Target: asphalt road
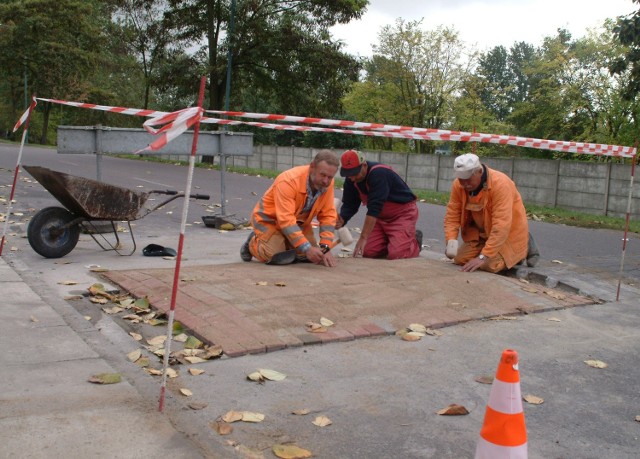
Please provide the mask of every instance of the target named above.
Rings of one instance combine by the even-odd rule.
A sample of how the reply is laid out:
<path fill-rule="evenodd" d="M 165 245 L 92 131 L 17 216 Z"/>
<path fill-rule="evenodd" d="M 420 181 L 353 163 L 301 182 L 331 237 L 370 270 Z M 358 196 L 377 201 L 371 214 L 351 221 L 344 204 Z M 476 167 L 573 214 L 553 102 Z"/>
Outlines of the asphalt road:
<path fill-rule="evenodd" d="M 168 396 L 166 411 L 174 426 L 202 450 L 207 458 L 270 458 L 272 444 L 294 442 L 320 458 L 472 458 L 491 387 L 475 382 L 475 378 L 494 374 L 502 349 L 513 348 L 519 352 L 522 392 L 544 398 L 543 405 L 525 405 L 530 459 L 637 458 L 640 436 L 636 419 L 640 412 L 636 381 L 640 378 L 637 361 L 640 324 L 637 289 L 627 284 L 623 290 L 623 301 L 522 316 L 514 320 L 475 321 L 443 329 L 444 335 L 409 344 L 393 336 L 326 345 L 311 346 L 198 364 L 206 373 L 191 378 L 184 368 L 178 382 L 194 392 L 191 400 L 208 404 L 204 410 L 189 410 L 184 398 Z M 97 277 L 86 268 L 97 263 L 113 269 L 134 269 L 139 266 L 172 268 L 174 262 L 140 256 L 120 257 L 103 253 L 85 236 L 73 253 L 61 260 L 46 260 L 34 253 L 24 239 L 25 223 L 18 221 L 10 226 L 10 244 L 18 249 L 6 255 L 26 283 L 47 303 L 70 305 L 61 298 L 94 283 Z M 621 233 L 613 231 L 580 229 L 531 221 L 546 271 L 566 269 L 562 274 L 586 287 L 600 288 L 610 299 L 620 263 Z M 217 264 L 239 262 L 238 249 L 245 235 L 241 232 L 221 234 L 201 225 L 201 215 L 211 215 L 220 201 L 220 172 L 195 169 L 193 192 L 212 194 L 209 203 L 190 201 L 185 262 Z M 120 326 L 88 301 L 72 306 L 90 319 L 101 340 L 88 334 L 80 335 L 153 405 L 157 404 L 158 382 L 124 357 L 138 346 Z M 104 157 L 103 181 L 138 190 L 185 188 L 187 168 Z M 149 242 L 175 246 L 181 219 L 182 201 L 177 201 L 133 223 L 139 247 Z M 43 166 L 81 176 L 95 177 L 95 156 L 58 155 L 53 149 L 26 147 L 22 164 Z M 270 179 L 229 174 L 226 181 L 227 212 L 246 217 Z M 24 172 L 17 187 L 14 210 L 26 218 L 38 210 L 58 203 Z M 420 226 L 425 232 L 425 242 L 437 257 L 442 251 L 442 206 L 420 204 Z M 211 422 L 231 409 L 267 413 L 263 424 L 235 423 L 233 435 L 221 438 L 210 426 Z M 15 144 L 0 144 L 0 196 L 8 197 L 18 150 Z M 632 234 L 626 257 L 626 284 L 637 283 L 639 270 L 638 237 Z M 245 376 L 261 367 L 287 373 L 285 381 L 258 384 L 247 381 Z M 471 413 L 467 416 L 438 416 L 435 412 L 452 403 L 464 404 Z M 326 415 L 334 423 L 324 429 L 311 424 L 317 415 Z M 583 362 L 589 358 L 607 362 L 607 369 L 590 368 Z M 308 416 L 291 415 L 292 410 L 310 409 Z M 78 281 L 77 287 L 61 285 L 64 278 Z M 91 436 L 92 425 L 77 435 Z M 109 451 L 109 443 L 96 446 L 102 451 Z"/>
<path fill-rule="evenodd" d="M 622 231 L 587 229 L 530 220 L 530 229 L 536 240 L 541 252 L 541 265 L 546 266 L 560 262 L 574 266 L 581 271 L 606 279 L 619 279 L 624 235 Z M 187 167 L 106 157 L 102 161 L 102 178 L 104 182 L 136 190 L 165 189 L 183 190 L 187 180 Z M 271 182 L 268 178 L 226 173 L 225 180 L 226 214 L 244 218 L 248 217 L 259 196 L 267 189 Z M 37 165 L 80 176 L 91 178 L 96 178 L 96 158 L 92 155 L 58 155 L 54 149 L 26 145 L 21 161 L 23 165 Z M 202 206 L 221 204 L 221 172 L 195 168 L 192 192 L 208 194 L 212 197 L 208 203 L 194 202 L 190 204 L 189 222 L 200 222 L 202 215 L 212 215 L 220 211 L 220 207 L 210 207 L 203 213 Z M 421 203 L 419 226 L 425 234 L 424 243 L 430 250 L 443 253 L 444 249 L 442 223 L 445 211 L 443 206 Z M 136 224 L 136 232 L 160 228 L 170 228 L 181 221 L 182 202 L 178 199 L 164 209 L 150 214 Z M 39 209 L 47 206 L 60 204 L 49 193 L 33 186 L 18 186 L 16 192 L 17 198 L 16 209 L 24 208 Z M 640 279 L 640 236 L 630 232 L 624 258 L 623 278 L 625 283 L 636 284 Z M 18 145 L 0 143 L 0 168 L 13 170 L 17 163 Z M 353 227 L 362 224 L 364 213 L 362 210 L 349 224 Z M 5 172 L 2 176 L 5 183 L 11 175 Z M 21 178 L 30 177 L 22 170 Z"/>

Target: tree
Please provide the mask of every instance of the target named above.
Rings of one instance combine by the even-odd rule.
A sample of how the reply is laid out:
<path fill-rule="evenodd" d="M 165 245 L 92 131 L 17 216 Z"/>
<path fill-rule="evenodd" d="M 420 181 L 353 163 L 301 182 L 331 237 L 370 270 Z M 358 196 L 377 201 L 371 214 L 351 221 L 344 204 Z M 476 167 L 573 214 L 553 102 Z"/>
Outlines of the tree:
<path fill-rule="evenodd" d="M 74 100 L 83 98 L 91 89 L 88 77 L 99 65 L 103 39 L 102 34 L 106 11 L 100 8 L 99 2 L 91 0 L 10 0 L 0 5 L 0 23 L 7 26 L 0 51 L 0 68 L 7 79 L 9 96 L 12 102 L 14 115 L 18 112 L 23 74 L 28 81 L 30 94 L 34 93 L 60 99 Z M 45 103 L 40 143 L 46 143 L 51 106 Z"/>
<path fill-rule="evenodd" d="M 405 21 L 399 18 L 393 26 L 389 25 L 382 28 L 378 37 L 379 42 L 373 49 L 373 58 L 364 66 L 367 70 L 366 84 L 355 85 L 353 91 L 358 91 L 375 102 L 368 102 L 369 114 L 378 116 L 382 113 L 394 124 L 428 128 L 446 128 L 453 120 L 453 104 L 462 91 L 464 81 L 471 72 L 474 64 L 475 54 L 465 55 L 462 42 L 454 30 L 440 27 L 433 31 L 421 31 L 421 21 Z M 364 113 L 357 113 L 358 105 L 351 103 L 349 108 L 358 119 Z M 424 148 L 423 143 L 418 143 L 418 151 Z M 344 99 L 355 101 L 356 97 Z M 381 118 L 377 118 L 373 121 L 380 122 Z"/>
<path fill-rule="evenodd" d="M 197 44 L 206 55 L 209 80 L 209 108 L 220 109 L 223 105 L 227 74 L 227 57 L 230 49 L 232 58 L 232 79 L 239 84 L 232 85 L 232 107 L 244 108 L 244 88 L 261 92 L 267 98 L 266 105 L 275 105 L 288 114 L 310 114 L 319 115 L 340 112 L 340 100 L 351 81 L 356 80 L 359 67 L 356 60 L 341 51 L 343 45 L 332 41 L 328 28 L 337 23 L 346 23 L 361 16 L 367 4 L 368 0 L 238 0 L 234 16 L 235 26 L 233 31 L 229 28 L 232 0 L 168 0 L 172 8 L 167 17 L 178 32 L 177 36 Z"/>
<path fill-rule="evenodd" d="M 626 16 L 618 17 L 616 25 L 612 31 L 621 44 L 627 47 L 626 54 L 612 61 L 609 68 L 612 74 L 622 74 L 628 71 L 629 77 L 625 87 L 624 94 L 625 99 L 630 100 L 634 100 L 640 91 L 640 9 Z M 635 3 L 640 4 L 640 0 L 631 0 Z"/>

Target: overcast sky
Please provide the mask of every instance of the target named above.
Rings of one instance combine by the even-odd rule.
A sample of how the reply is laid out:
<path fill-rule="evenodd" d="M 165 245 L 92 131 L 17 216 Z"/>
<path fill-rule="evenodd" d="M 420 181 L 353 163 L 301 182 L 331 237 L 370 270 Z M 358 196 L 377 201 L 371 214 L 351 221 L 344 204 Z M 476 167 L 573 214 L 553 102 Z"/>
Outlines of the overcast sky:
<path fill-rule="evenodd" d="M 516 42 L 524 41 L 535 46 L 541 45 L 543 37 L 555 34 L 558 28 L 568 29 L 574 39 L 585 36 L 587 29 L 600 27 L 606 18 L 613 18 L 633 12 L 640 7 L 631 0 L 370 0 L 367 11 L 361 20 L 334 27 L 332 31 L 334 38 L 344 40 L 347 53 L 369 57 L 372 52 L 372 44 L 376 44 L 381 27 L 394 23 L 399 17 L 408 21 L 422 19 L 423 30 L 434 30 L 440 25 L 454 28 L 469 48 L 475 45 L 478 50 L 485 51 L 499 45 L 508 48 Z"/>

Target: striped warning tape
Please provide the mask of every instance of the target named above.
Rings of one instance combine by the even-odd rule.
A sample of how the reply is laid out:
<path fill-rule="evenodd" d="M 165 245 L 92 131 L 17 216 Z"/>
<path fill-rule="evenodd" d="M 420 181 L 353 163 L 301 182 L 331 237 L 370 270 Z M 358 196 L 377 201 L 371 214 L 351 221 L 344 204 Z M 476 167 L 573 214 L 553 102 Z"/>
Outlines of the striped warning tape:
<path fill-rule="evenodd" d="M 175 112 L 168 112 L 101 105 L 42 98 L 36 98 L 42 101 L 77 107 L 152 118 L 143 124 L 146 129 L 155 134 L 163 135 L 143 150 L 158 150 L 191 126 L 199 119 L 203 123 L 210 123 L 224 125 L 242 125 L 268 129 L 304 132 L 319 132 L 378 137 L 441 141 L 475 142 L 517 146 L 570 153 L 622 157 L 635 157 L 637 152 L 634 147 L 578 142 L 552 140 L 482 133 L 422 128 L 374 123 L 367 123 L 355 121 L 273 114 L 266 114 L 236 111 L 202 110 L 195 114 L 192 107 Z M 203 116 L 204 113 L 242 118 L 257 119 L 262 121 L 245 121 L 215 118 Z M 313 124 L 331 127 L 320 127 L 269 123 L 264 121 L 275 121 L 305 124 Z M 168 123 L 164 128 L 150 130 L 150 126 Z M 21 118 L 15 129 L 25 121 Z M 22 117 L 26 119 L 27 113 Z"/>

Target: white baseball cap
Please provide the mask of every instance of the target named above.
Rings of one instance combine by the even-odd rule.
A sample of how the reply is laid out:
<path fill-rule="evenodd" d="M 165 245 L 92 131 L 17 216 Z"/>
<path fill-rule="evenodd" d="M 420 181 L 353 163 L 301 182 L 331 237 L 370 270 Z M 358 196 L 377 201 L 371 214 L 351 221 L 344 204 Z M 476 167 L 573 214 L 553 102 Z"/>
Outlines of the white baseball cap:
<path fill-rule="evenodd" d="M 470 178 L 477 169 L 481 167 L 480 161 L 478 156 L 472 153 L 468 153 L 459 156 L 455 158 L 454 165 L 454 177 L 460 179 L 466 179 Z"/>

